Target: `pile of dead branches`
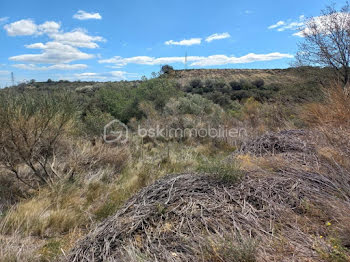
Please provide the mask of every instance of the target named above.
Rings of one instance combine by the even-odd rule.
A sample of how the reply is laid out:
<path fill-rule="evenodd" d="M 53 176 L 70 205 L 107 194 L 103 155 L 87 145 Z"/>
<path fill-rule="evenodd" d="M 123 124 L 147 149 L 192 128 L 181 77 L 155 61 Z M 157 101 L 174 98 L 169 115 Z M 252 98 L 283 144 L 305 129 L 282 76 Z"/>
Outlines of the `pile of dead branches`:
<path fill-rule="evenodd" d="M 314 147 L 311 142 L 305 142 L 310 140 L 310 135 L 307 131 L 303 130 L 287 130 L 279 132 L 269 132 L 265 134 L 254 139 L 250 140 L 246 143 L 242 145 L 240 153 L 249 153 L 258 156 L 271 155 L 283 153 L 295 152 L 310 153 L 314 152 Z"/>
<path fill-rule="evenodd" d="M 284 261 L 291 261 L 290 257 L 317 257 L 310 234 L 305 233 L 296 222 L 295 217 L 305 213 L 303 202 L 319 203 L 325 200 L 330 201 L 344 201 L 334 197 L 339 193 L 339 189 L 330 180 L 312 173 L 301 174 L 292 170 L 288 172 L 281 172 L 274 174 L 247 174 L 241 183 L 234 185 L 224 184 L 209 175 L 185 174 L 174 176 L 169 176 L 144 189 L 129 201 L 121 210 L 101 224 L 76 246 L 66 261 L 213 261 L 207 246 L 213 245 L 212 239 L 222 238 L 223 242 L 228 235 L 232 241 L 232 246 L 242 245 L 242 241 L 259 244 L 255 255 L 267 257 L 275 251 L 270 250 L 267 244 L 278 239 L 276 232 L 276 225 L 280 225 L 280 231 L 284 232 L 294 250 Z M 223 258 L 215 261 L 227 261 Z"/>
<path fill-rule="evenodd" d="M 308 166 L 304 159 L 315 159 L 314 163 L 321 161 L 313 145 L 307 138 L 308 134 L 300 129 L 275 133 L 269 133 L 246 144 L 242 152 L 260 156 L 285 159 L 272 170 L 257 169 L 246 173 L 240 181 L 235 183 L 224 182 L 213 174 L 185 174 L 168 176 L 145 188 L 126 203 L 122 209 L 102 223 L 73 249 L 65 261 L 320 261 L 320 250 L 330 248 L 326 242 L 318 237 L 326 234 L 324 221 L 340 221 L 343 214 L 350 212 L 350 173 L 335 163 L 323 161 L 319 168 Z M 318 211 L 324 217 L 315 219 L 310 209 Z"/>

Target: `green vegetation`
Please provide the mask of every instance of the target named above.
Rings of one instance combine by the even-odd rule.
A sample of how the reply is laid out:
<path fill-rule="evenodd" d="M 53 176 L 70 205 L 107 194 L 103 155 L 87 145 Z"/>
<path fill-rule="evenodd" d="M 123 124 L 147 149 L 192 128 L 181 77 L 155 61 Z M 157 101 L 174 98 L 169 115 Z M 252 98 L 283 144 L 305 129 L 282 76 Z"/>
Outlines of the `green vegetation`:
<path fill-rule="evenodd" d="M 323 158 L 335 159 L 345 175 L 349 162 L 344 154 L 336 150 L 341 149 L 345 152 L 346 131 L 348 115 L 339 112 L 348 112 L 348 99 L 339 91 L 325 92 L 312 79 L 305 84 L 298 81 L 281 83 L 276 75 L 276 84 L 264 78 L 254 76 L 249 79 L 192 78 L 186 83 L 179 83 L 176 78 L 179 72 L 165 66 L 158 78 L 134 82 L 96 83 L 49 81 L 42 83 L 32 81 L 26 85 L 0 90 L 0 256 L 0 261 L 55 261 L 64 254 L 68 254 L 78 239 L 84 237 L 88 231 L 120 210 L 128 200 L 143 189 L 169 174 L 206 174 L 222 190 L 239 186 L 250 176 L 257 175 L 249 181 L 264 180 L 285 165 L 285 160 L 274 157 L 257 157 L 247 154 L 237 154 L 237 150 L 251 137 L 258 136 L 268 131 L 315 127 L 323 131 L 331 142 L 318 148 Z M 283 227 L 276 223 L 273 232 L 278 241 L 262 243 L 243 230 L 241 234 L 217 236 L 211 232 L 198 236 L 206 261 L 257 261 L 261 243 L 270 245 L 277 261 L 280 254 L 291 254 L 285 247 Z M 337 226 L 332 229 L 324 226 L 324 219 L 315 210 L 305 212 L 311 226 L 300 225 L 305 218 L 298 213 L 298 228 L 311 238 L 322 232 L 326 240 L 320 244 L 318 237 L 313 243 L 320 257 L 330 261 L 346 261 L 349 254 L 348 226 L 346 220 L 339 216 Z M 181 130 L 188 128 L 199 129 L 208 127 L 244 130 L 241 135 L 234 137 L 199 137 L 187 135 L 183 137 L 137 137 L 137 126 L 144 128 L 169 127 Z M 129 127 L 130 139 L 125 143 L 106 144 L 102 139 L 104 126 L 114 119 L 119 119 Z M 229 203 L 248 203 L 234 208 L 244 218 L 250 211 L 245 213 L 241 210 L 248 207 L 255 211 L 266 207 L 256 199 L 265 197 L 263 190 L 244 199 L 234 199 L 232 192 Z M 163 219 L 169 215 L 169 206 L 159 202 L 154 215 Z M 141 259 L 152 255 L 133 251 L 134 246 L 127 252 L 132 257 Z M 170 232 L 174 226 L 168 222 L 158 232 Z M 247 192 L 262 189 L 256 183 Z M 26 248 L 18 252 L 16 246 L 25 244 Z M 330 126 L 340 128 L 335 136 Z M 143 241 L 136 235 L 132 237 L 134 242 Z M 197 210 L 198 206 L 194 206 L 189 209 Z M 328 245 L 333 245 L 333 249 L 327 249 Z M 192 193 L 194 197 L 200 189 Z M 174 251 L 174 256 L 182 255 Z M 282 72 L 289 74 L 289 69 Z M 286 190 L 294 190 L 292 186 Z"/>

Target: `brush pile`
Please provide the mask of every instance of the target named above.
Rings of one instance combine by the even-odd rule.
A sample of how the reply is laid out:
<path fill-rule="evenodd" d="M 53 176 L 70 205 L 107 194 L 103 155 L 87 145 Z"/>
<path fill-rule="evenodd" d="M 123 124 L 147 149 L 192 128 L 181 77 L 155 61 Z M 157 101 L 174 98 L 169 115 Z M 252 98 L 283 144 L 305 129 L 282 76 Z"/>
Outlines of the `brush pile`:
<path fill-rule="evenodd" d="M 249 141 L 241 147 L 241 153 L 249 153 L 257 156 L 272 155 L 283 153 L 291 152 L 293 153 L 297 152 L 306 153 L 311 153 L 315 151 L 314 147 L 310 142 L 310 135 L 307 131 L 303 130 L 286 130 L 279 132 L 269 132 L 263 135 Z"/>
<path fill-rule="evenodd" d="M 320 261 L 320 250 L 330 251 L 329 243 L 319 237 L 326 235 L 325 221 L 341 221 L 343 214 L 350 212 L 350 174 L 343 169 L 341 175 L 336 168 L 331 172 L 322 173 L 292 166 L 286 166 L 272 171 L 259 170 L 246 173 L 239 183 L 225 183 L 212 174 L 190 174 L 170 175 L 145 188 L 127 202 L 123 208 L 103 222 L 77 245 L 65 259 L 69 261 L 276 261 Z M 306 134 L 302 131 L 288 131 L 279 133 L 271 133 L 254 140 L 247 144 L 242 151 L 260 155 L 293 152 L 307 154 L 316 154 L 314 148 L 302 139 Z M 319 212 L 323 217 L 314 218 L 312 212 Z"/>

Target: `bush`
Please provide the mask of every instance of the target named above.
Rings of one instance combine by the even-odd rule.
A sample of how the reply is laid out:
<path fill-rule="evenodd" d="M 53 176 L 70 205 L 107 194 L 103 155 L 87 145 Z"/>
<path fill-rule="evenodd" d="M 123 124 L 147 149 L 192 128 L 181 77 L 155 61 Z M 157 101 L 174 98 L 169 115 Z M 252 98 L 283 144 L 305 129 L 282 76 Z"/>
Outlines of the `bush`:
<path fill-rule="evenodd" d="M 177 96 L 181 96 L 181 92 L 175 88 L 175 84 L 166 79 L 153 79 L 142 82 L 139 87 L 127 87 L 123 88 L 107 87 L 100 89 L 97 94 L 97 98 L 100 102 L 99 106 L 102 112 L 108 113 L 122 122 L 127 123 L 132 118 L 140 119 L 144 116 L 142 112 L 139 108 L 140 103 L 144 101 L 152 102 L 156 110 L 162 111 L 167 101 L 172 97 Z"/>
<path fill-rule="evenodd" d="M 252 83 L 255 87 L 259 89 L 263 87 L 264 85 L 265 84 L 263 79 L 256 79 L 258 80 L 254 80 Z"/>
<path fill-rule="evenodd" d="M 226 84 L 225 82 L 218 81 L 214 83 L 214 89 L 219 90 L 221 90 L 225 88 Z"/>
<path fill-rule="evenodd" d="M 161 73 L 164 74 L 170 74 L 173 70 L 174 72 L 174 68 L 171 66 L 167 65 L 163 65 L 161 68 Z"/>
<path fill-rule="evenodd" d="M 210 100 L 211 100 L 215 103 L 223 107 L 228 107 L 226 106 L 230 105 L 231 101 L 229 96 L 223 94 L 223 93 L 216 91 L 215 92 L 209 93 L 206 97 Z"/>
<path fill-rule="evenodd" d="M 202 88 L 203 86 L 203 84 L 201 80 L 199 79 L 195 79 L 191 80 L 189 84 L 191 88 L 192 87 L 193 89 L 198 88 Z"/>
<path fill-rule="evenodd" d="M 57 175 L 52 167 L 55 156 L 58 152 L 61 138 L 69 131 L 76 109 L 68 94 L 64 95 L 65 96 L 45 93 L 23 94 L 16 94 L 12 92 L 0 95 L 0 163 L 19 180 L 28 186 L 34 188 L 39 184 L 51 184 Z M 23 172 L 23 165 L 30 171 Z"/>
<path fill-rule="evenodd" d="M 236 91 L 237 90 L 242 90 L 243 88 L 240 82 L 236 81 L 233 81 L 229 83 L 232 89 L 232 90 Z"/>
<path fill-rule="evenodd" d="M 193 95 L 189 94 L 184 97 L 177 99 L 174 98 L 170 100 L 170 101 L 166 106 L 164 111 L 169 115 L 190 114 L 197 115 L 210 114 L 215 110 L 217 106 L 216 106 L 210 101 L 199 95 Z"/>
<path fill-rule="evenodd" d="M 95 108 L 89 111 L 88 111 L 83 115 L 82 120 L 82 125 L 83 123 L 82 129 L 85 134 L 89 137 L 95 137 L 102 136 L 104 131 L 104 126 L 114 119 L 113 118 L 109 113 L 103 112 L 99 109 Z"/>
<path fill-rule="evenodd" d="M 251 92 L 247 90 L 240 90 L 233 92 L 231 95 L 231 99 L 233 100 L 237 100 L 242 101 L 240 100 L 246 99 L 252 96 L 252 92 Z"/>
<path fill-rule="evenodd" d="M 137 102 L 145 101 L 149 101 L 153 103 L 156 109 L 161 111 L 164 107 L 167 101 L 172 97 L 181 96 L 181 92 L 175 88 L 175 83 L 164 79 L 151 79 L 141 84 L 140 88 L 136 88 L 136 94 Z"/>

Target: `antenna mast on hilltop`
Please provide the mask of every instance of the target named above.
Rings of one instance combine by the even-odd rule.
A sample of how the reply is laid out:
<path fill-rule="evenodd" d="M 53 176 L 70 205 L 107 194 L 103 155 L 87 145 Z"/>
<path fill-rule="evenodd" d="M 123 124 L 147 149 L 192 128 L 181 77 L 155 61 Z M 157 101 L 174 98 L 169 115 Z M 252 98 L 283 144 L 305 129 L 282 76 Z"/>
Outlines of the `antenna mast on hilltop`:
<path fill-rule="evenodd" d="M 11 76 L 12 86 L 16 85 L 15 84 L 15 81 L 14 74 L 15 73 L 11 72 Z"/>
<path fill-rule="evenodd" d="M 187 51 L 185 54 L 185 71 L 187 68 Z"/>

